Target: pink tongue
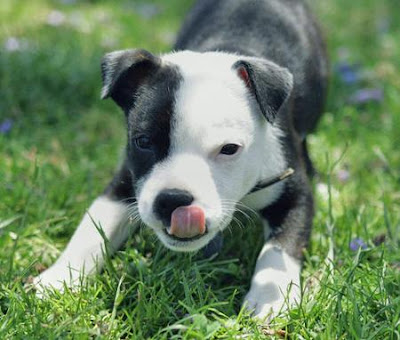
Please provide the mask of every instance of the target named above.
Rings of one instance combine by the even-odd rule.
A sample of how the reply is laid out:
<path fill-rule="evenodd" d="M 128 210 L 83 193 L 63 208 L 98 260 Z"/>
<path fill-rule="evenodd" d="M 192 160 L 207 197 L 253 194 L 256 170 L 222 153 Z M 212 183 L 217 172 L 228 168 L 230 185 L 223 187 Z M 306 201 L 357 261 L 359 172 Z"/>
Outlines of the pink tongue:
<path fill-rule="evenodd" d="M 182 206 L 174 210 L 171 217 L 171 226 L 167 230 L 169 234 L 179 238 L 191 238 L 200 235 L 204 234 L 206 230 L 205 223 L 205 216 L 204 211 L 200 207 L 194 206 Z"/>

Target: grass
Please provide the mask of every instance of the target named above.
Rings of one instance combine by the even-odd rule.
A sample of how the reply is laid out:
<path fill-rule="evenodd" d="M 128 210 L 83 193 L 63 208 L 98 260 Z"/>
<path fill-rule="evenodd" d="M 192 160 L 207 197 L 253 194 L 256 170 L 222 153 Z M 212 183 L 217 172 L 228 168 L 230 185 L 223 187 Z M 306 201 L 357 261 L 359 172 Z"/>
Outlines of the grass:
<path fill-rule="evenodd" d="M 110 101 L 99 101 L 100 83 L 99 60 L 105 52 L 120 48 L 143 47 L 154 52 L 166 52 L 190 2 L 180 0 L 158 1 L 57 1 L 43 0 L 19 2 L 4 0 L 0 2 L 0 125 L 8 118 L 13 126 L 0 134 L 0 339 L 104 338 L 165 339 L 287 338 L 302 339 L 400 339 L 400 150 L 400 42 L 400 14 L 396 0 L 339 0 L 311 1 L 324 29 L 332 62 L 332 77 L 328 104 L 317 133 L 310 138 L 310 149 L 320 175 L 315 180 L 317 205 L 312 242 L 307 254 L 303 272 L 304 297 L 298 307 L 276 318 L 269 327 L 262 327 L 241 309 L 241 302 L 248 287 L 257 252 L 261 245 L 258 225 L 246 222 L 246 229 L 235 226 L 227 233 L 222 253 L 213 259 L 202 259 L 200 255 L 178 254 L 168 251 L 146 229 L 131 238 L 126 247 L 109 260 L 104 271 L 88 280 L 80 292 L 53 293 L 48 300 L 38 300 L 32 292 L 25 292 L 23 284 L 53 262 L 65 245 L 88 205 L 102 190 L 111 177 L 125 141 L 123 116 Z M 383 89 L 383 100 L 357 104 L 348 98 L 362 87 Z M 345 83 L 336 65 L 359 64 L 357 83 Z M 355 251 L 348 245 L 357 238 L 364 246 Z M 139 4 L 139 15 L 134 9 Z"/>

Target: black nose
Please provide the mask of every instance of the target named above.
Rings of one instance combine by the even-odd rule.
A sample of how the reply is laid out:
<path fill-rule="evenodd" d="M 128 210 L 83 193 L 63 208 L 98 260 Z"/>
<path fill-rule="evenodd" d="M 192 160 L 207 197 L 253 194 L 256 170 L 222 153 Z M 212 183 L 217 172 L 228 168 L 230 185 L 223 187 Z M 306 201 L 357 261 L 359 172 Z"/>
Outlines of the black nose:
<path fill-rule="evenodd" d="M 175 189 L 168 189 L 160 192 L 154 201 L 153 210 L 156 216 L 162 221 L 165 226 L 169 226 L 171 218 L 172 212 L 177 208 L 183 206 L 188 206 L 193 202 L 194 198 L 189 192 L 183 190 Z"/>

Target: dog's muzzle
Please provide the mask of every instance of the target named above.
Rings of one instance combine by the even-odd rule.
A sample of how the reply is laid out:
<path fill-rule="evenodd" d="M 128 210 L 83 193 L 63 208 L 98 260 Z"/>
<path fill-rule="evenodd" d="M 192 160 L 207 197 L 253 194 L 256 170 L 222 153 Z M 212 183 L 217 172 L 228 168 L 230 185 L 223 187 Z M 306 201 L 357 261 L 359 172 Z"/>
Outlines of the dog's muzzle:
<path fill-rule="evenodd" d="M 177 189 L 167 189 L 159 193 L 155 200 L 153 208 L 155 214 L 163 223 L 166 229 L 166 233 L 170 236 L 177 239 L 186 240 L 199 237 L 206 233 L 206 220 L 204 210 L 200 207 L 192 204 L 194 198 L 189 192 Z"/>

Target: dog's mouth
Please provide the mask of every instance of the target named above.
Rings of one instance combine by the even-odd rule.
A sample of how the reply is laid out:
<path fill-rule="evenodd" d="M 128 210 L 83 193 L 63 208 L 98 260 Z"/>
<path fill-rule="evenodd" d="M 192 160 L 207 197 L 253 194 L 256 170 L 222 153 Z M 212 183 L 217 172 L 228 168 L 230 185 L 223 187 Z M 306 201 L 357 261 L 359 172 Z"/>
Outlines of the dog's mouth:
<path fill-rule="evenodd" d="M 200 239 L 209 233 L 208 232 L 207 224 L 206 223 L 204 233 L 189 237 L 179 237 L 172 234 L 171 233 L 171 227 L 167 227 L 163 229 L 165 235 L 169 238 L 175 241 L 182 242 L 182 243 L 187 242 L 192 242 Z"/>
<path fill-rule="evenodd" d="M 204 211 L 201 207 L 194 205 L 190 205 L 188 206 L 182 206 L 177 208 L 172 212 L 170 220 L 170 225 L 164 228 L 164 233 L 173 240 L 183 242 L 194 241 L 204 236 L 207 232 L 207 224 Z"/>

